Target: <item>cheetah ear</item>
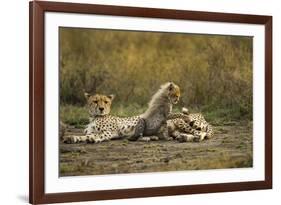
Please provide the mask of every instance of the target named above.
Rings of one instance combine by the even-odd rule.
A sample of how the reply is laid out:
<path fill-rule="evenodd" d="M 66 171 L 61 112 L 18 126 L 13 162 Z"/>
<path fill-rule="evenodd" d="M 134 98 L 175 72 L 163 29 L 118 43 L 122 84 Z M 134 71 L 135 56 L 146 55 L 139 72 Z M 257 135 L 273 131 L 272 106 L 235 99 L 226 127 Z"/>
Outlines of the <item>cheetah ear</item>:
<path fill-rule="evenodd" d="M 91 95 L 90 94 L 85 92 L 84 95 L 87 100 Z"/>
<path fill-rule="evenodd" d="M 115 97 L 115 95 L 113 94 L 109 95 L 106 96 L 112 101 Z"/>

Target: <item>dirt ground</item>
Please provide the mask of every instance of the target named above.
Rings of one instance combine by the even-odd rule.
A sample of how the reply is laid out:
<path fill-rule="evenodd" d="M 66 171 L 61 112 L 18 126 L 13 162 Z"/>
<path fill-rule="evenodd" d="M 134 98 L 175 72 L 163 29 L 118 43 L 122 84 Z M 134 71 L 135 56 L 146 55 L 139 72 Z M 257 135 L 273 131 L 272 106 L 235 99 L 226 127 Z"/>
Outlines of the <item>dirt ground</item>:
<path fill-rule="evenodd" d="M 158 172 L 165 171 L 194 170 L 228 168 L 233 168 L 252 167 L 252 123 L 237 123 L 233 122 L 220 126 L 214 126 L 215 136 L 211 139 L 200 142 L 196 142 L 180 143 L 176 141 L 131 142 L 126 140 L 117 140 L 96 144 L 60 144 L 60 176 L 95 175 L 125 173 Z M 83 130 L 75 129 L 68 129 L 66 135 L 80 135 Z"/>

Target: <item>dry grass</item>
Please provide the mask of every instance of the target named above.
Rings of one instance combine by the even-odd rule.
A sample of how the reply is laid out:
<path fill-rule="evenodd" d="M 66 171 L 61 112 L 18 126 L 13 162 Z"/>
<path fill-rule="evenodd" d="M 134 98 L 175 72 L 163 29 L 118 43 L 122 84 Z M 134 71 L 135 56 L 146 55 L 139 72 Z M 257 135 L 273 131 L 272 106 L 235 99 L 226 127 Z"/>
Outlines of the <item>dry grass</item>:
<path fill-rule="evenodd" d="M 60 28 L 60 99 L 61 105 L 77 105 L 81 106 L 85 104 L 83 92 L 113 94 L 117 94 L 113 104 L 121 108 L 122 104 L 125 108 L 121 115 L 133 115 L 135 111 L 144 108 L 152 95 L 164 82 L 173 81 L 180 86 L 182 93 L 180 106 L 187 105 L 187 107 L 204 109 L 208 112 L 217 112 L 221 109 L 230 111 L 237 118 L 243 118 L 252 119 L 252 37 L 211 35 L 178 34 L 149 32 L 134 32 L 90 29 Z"/>

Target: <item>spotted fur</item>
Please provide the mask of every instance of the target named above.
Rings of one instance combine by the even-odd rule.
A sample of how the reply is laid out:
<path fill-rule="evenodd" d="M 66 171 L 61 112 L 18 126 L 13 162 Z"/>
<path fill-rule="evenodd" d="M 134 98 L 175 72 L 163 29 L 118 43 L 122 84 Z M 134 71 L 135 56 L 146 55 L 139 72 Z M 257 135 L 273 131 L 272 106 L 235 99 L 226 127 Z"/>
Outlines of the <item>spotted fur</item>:
<path fill-rule="evenodd" d="M 202 140 L 211 138 L 213 135 L 213 129 L 211 125 L 205 120 L 204 116 L 200 113 L 195 113 L 189 114 L 185 109 L 183 113 L 176 113 L 172 114 L 169 116 L 169 120 L 167 120 L 167 126 L 169 135 L 181 142 L 198 141 L 202 141 Z"/>
<path fill-rule="evenodd" d="M 84 93 L 87 100 L 87 105 L 89 113 L 91 117 L 90 123 L 89 123 L 84 131 L 85 135 L 81 136 L 67 136 L 63 139 L 65 143 L 79 143 L 81 142 L 96 143 L 113 139 L 128 137 L 132 136 L 135 132 L 135 128 L 140 118 L 139 116 L 129 117 L 123 118 L 115 116 L 110 116 L 111 105 L 115 95 L 99 95 L 101 94 L 91 95 Z"/>

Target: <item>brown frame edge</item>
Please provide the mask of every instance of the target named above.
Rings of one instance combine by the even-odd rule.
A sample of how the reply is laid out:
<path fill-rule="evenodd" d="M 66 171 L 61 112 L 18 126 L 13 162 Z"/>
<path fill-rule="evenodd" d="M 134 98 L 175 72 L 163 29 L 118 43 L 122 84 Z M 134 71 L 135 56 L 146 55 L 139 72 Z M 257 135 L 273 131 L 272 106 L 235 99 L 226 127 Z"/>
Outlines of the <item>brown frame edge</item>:
<path fill-rule="evenodd" d="M 29 61 L 30 65 L 29 78 L 29 89 L 30 93 L 29 100 L 29 130 L 30 134 L 29 138 L 29 202 L 34 204 L 98 200 L 127 198 L 148 197 L 190 194 L 224 192 L 249 190 L 268 189 L 272 189 L 272 16 L 268 16 L 237 14 L 208 12 L 161 9 L 111 6 L 55 2 L 32 1 L 29 5 L 29 22 L 30 26 L 29 33 Z M 261 181 L 226 183 L 215 184 L 195 185 L 159 187 L 113 190 L 61 193 L 47 194 L 44 191 L 44 12 L 48 11 L 55 12 L 82 13 L 89 14 L 97 14 L 123 16 L 159 18 L 221 22 L 258 24 L 265 25 L 265 139 L 265 180 Z"/>

